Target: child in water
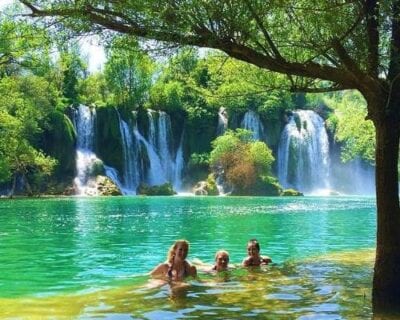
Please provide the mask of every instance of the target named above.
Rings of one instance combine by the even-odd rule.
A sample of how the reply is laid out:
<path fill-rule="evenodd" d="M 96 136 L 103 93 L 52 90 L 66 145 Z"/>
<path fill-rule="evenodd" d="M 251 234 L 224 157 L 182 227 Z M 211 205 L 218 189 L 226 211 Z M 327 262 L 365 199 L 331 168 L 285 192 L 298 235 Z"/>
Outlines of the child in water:
<path fill-rule="evenodd" d="M 256 239 L 252 239 L 248 241 L 247 246 L 248 257 L 247 257 L 243 260 L 242 265 L 246 267 L 253 266 L 267 265 L 268 264 L 272 262 L 271 258 L 267 256 L 261 256 L 260 253 L 260 247 L 259 243 Z"/>
<path fill-rule="evenodd" d="M 227 251 L 223 250 L 220 250 L 216 253 L 215 258 L 215 263 L 212 269 L 214 271 L 220 272 L 221 271 L 226 271 L 228 270 L 229 258 L 229 254 Z"/>

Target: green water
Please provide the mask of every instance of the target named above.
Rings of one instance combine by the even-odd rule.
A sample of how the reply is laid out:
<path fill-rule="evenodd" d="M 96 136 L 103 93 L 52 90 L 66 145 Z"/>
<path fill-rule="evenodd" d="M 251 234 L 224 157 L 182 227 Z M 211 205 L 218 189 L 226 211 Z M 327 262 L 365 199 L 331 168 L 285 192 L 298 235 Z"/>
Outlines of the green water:
<path fill-rule="evenodd" d="M 0 315 L 12 317 L 38 316 L 83 318 L 108 316 L 119 318 L 164 319 L 176 319 L 188 317 L 285 319 L 289 318 L 308 319 L 333 319 L 371 317 L 370 296 L 373 250 L 375 243 L 375 199 L 366 197 L 237 198 L 223 197 L 115 197 L 111 198 L 73 198 L 0 201 Z M 199 279 L 192 280 L 185 286 L 155 285 L 145 274 L 165 259 L 168 248 L 175 239 L 184 238 L 191 242 L 189 260 L 195 258 L 211 263 L 218 248 L 230 251 L 231 262 L 239 264 L 245 256 L 247 239 L 256 237 L 261 242 L 261 252 L 272 257 L 275 264 L 264 269 L 248 271 L 238 267 L 223 278 L 200 274 Z"/>

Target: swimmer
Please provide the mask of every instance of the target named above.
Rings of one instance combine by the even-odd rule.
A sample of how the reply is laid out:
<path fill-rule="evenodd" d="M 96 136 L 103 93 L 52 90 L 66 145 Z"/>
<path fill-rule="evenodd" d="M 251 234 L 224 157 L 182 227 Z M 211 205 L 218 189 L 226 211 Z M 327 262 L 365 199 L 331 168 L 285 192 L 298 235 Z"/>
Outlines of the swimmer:
<path fill-rule="evenodd" d="M 247 257 L 243 260 L 242 265 L 246 267 L 253 266 L 267 265 L 268 264 L 272 262 L 271 258 L 267 256 L 261 256 L 260 253 L 260 247 L 259 243 L 256 239 L 252 239 L 248 241 L 247 247 L 248 257 Z"/>
<path fill-rule="evenodd" d="M 170 248 L 168 253 L 166 262 L 160 264 L 153 269 L 150 273 L 150 275 L 156 278 L 166 278 L 175 281 L 180 281 L 189 276 L 194 277 L 197 275 L 197 271 L 196 267 L 190 265 L 190 263 L 186 260 L 189 250 L 189 242 L 185 240 L 177 240 Z"/>

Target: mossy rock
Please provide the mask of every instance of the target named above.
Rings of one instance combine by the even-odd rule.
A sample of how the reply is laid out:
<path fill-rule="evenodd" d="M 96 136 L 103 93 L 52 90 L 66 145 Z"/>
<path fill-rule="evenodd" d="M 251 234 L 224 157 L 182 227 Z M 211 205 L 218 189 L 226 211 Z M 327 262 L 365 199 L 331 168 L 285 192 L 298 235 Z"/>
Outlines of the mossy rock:
<path fill-rule="evenodd" d="M 112 180 L 105 176 L 97 176 L 96 179 L 98 194 L 102 196 L 117 196 L 122 195 L 121 191 L 115 184 Z"/>
<path fill-rule="evenodd" d="M 121 135 L 120 131 L 118 114 L 115 108 L 108 107 L 106 108 L 101 108 L 97 109 L 96 128 L 97 132 L 96 137 L 96 154 L 109 166 L 116 168 L 121 173 L 123 169 L 123 151 Z"/>
<path fill-rule="evenodd" d="M 215 179 L 214 174 L 209 174 L 206 181 L 201 181 L 197 182 L 195 186 L 193 187 L 193 191 L 194 195 L 207 195 L 212 196 L 219 195 L 219 192 L 216 183 Z"/>
<path fill-rule="evenodd" d="M 218 122 L 218 115 L 216 111 L 215 114 L 206 114 L 202 117 L 198 117 L 190 119 L 188 119 L 185 128 L 185 154 L 188 155 L 194 153 L 201 153 L 210 152 L 211 148 L 211 141 L 215 139 L 216 137 Z"/>
<path fill-rule="evenodd" d="M 196 195 L 204 196 L 208 195 L 207 188 L 207 182 L 205 181 L 200 181 L 196 183 L 196 184 L 193 188 L 193 194 Z"/>
<path fill-rule="evenodd" d="M 281 195 L 284 196 L 304 196 L 304 194 L 294 189 L 286 189 L 282 191 Z"/>
<path fill-rule="evenodd" d="M 173 187 L 171 183 L 166 183 L 161 185 L 149 186 L 145 184 L 140 184 L 140 185 L 137 189 L 137 194 L 140 195 L 156 196 L 165 195 L 169 196 L 171 195 L 175 195 L 176 193 L 173 189 Z"/>
<path fill-rule="evenodd" d="M 236 196 L 279 196 L 282 192 L 282 188 L 275 177 L 269 176 L 265 177 L 259 177 L 254 184 L 246 188 L 235 186 L 234 187 L 231 195 Z"/>
<path fill-rule="evenodd" d="M 72 122 L 68 116 L 59 111 L 53 111 L 49 116 L 49 125 L 48 130 L 44 131 L 42 145 L 41 147 L 46 154 L 56 159 L 58 164 L 56 166 L 54 175 L 59 180 L 66 176 L 73 176 L 75 171 L 75 154 L 76 132 Z"/>

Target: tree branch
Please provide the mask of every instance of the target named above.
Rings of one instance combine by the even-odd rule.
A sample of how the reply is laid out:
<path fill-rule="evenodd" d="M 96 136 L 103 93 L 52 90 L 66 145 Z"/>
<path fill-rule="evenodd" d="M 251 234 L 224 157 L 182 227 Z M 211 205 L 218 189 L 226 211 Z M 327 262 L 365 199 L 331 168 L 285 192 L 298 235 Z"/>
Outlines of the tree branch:
<path fill-rule="evenodd" d="M 340 60 L 343 64 L 347 70 L 348 70 L 352 73 L 355 78 L 360 79 L 362 75 L 362 72 L 355 61 L 352 59 L 343 46 L 338 38 L 334 38 L 332 41 L 332 46 L 335 51 L 337 54 Z"/>
<path fill-rule="evenodd" d="M 376 77 L 378 77 L 378 72 L 379 50 L 379 31 L 378 29 L 379 25 L 378 21 L 379 7 L 379 1 L 375 0 L 366 0 L 364 3 L 364 8 L 366 20 L 367 29 L 368 45 L 368 72 L 372 74 Z"/>
<path fill-rule="evenodd" d="M 30 8 L 34 17 L 43 17 L 48 16 L 57 17 L 75 17 L 114 31 L 159 41 L 179 43 L 185 45 L 192 45 L 217 49 L 222 51 L 235 58 L 275 72 L 304 77 L 316 78 L 333 82 L 338 83 L 345 88 L 353 88 L 358 89 L 360 86 L 359 79 L 353 75 L 355 70 L 358 72 L 351 60 L 340 43 L 336 44 L 337 51 L 341 54 L 342 58 L 345 63 L 346 69 L 317 63 L 311 61 L 306 63 L 292 62 L 268 55 L 259 52 L 249 46 L 237 43 L 230 37 L 226 37 L 213 33 L 206 28 L 202 28 L 190 31 L 184 30 L 180 32 L 178 28 L 155 28 L 154 23 L 147 27 L 141 20 L 141 24 L 131 21 L 127 24 L 121 16 L 114 13 L 112 17 L 105 13 L 101 15 L 98 11 L 103 9 L 95 9 L 88 7 L 83 8 L 75 7 L 74 8 L 42 10 L 37 7 L 33 6 L 29 0 L 19 0 Z"/>
<path fill-rule="evenodd" d="M 264 26 L 261 20 L 250 3 L 249 0 L 245 0 L 245 2 L 248 8 L 256 22 L 263 34 L 276 59 L 279 60 L 284 60 L 278 49 L 275 45 L 273 41 L 268 32 Z"/>

